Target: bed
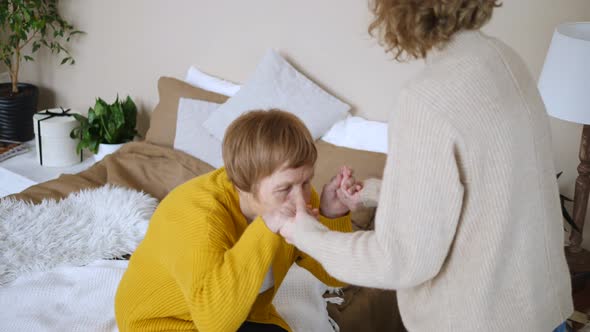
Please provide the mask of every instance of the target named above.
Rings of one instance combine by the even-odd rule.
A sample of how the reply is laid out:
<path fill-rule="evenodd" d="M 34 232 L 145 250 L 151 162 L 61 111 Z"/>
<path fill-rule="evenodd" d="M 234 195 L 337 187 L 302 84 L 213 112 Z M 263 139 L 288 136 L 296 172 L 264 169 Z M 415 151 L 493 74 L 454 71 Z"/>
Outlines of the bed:
<path fill-rule="evenodd" d="M 161 77 L 158 82 L 159 103 L 153 111 L 151 125 L 144 141 L 128 143 L 115 153 L 106 157 L 88 169 L 77 174 L 63 175 L 56 179 L 36 185 L 10 197 L 17 200 L 37 203 L 49 199 L 61 200 L 73 193 L 110 184 L 145 192 L 159 201 L 178 184 L 215 169 L 211 165 L 182 151 L 174 149 L 174 139 L 176 135 L 178 103 L 182 97 L 211 102 L 223 103 L 228 97 L 201 89 L 174 78 Z M 325 292 L 327 310 L 341 331 L 404 331 L 394 292 L 350 286 L 340 291 Z M 316 145 L 319 154 L 313 186 L 319 189 L 333 176 L 340 165 L 346 164 L 354 168 L 357 178 L 380 177 L 386 160 L 384 154 L 339 147 L 319 139 Z M 11 330 L 19 326 L 28 326 L 47 331 L 64 330 L 55 323 L 41 324 L 44 318 L 24 313 L 18 317 L 0 317 L 0 331 Z M 27 290 L 48 275 L 43 273 L 29 276 L 27 280 L 18 283 L 12 291 L 0 288 L 0 304 L 12 302 L 8 297 Z M 120 275 L 125 267 L 119 260 L 109 262 L 89 264 L 88 269 L 95 269 L 89 275 L 100 276 L 108 272 L 112 276 Z M 353 227 L 358 230 L 370 230 L 373 226 L 374 209 L 364 209 L 353 214 Z M 88 331 L 115 331 L 114 317 L 103 317 L 89 326 Z M 64 275 L 75 274 L 76 269 L 60 270 Z M 85 288 L 96 290 L 86 278 Z M 110 282 L 110 293 L 117 283 Z M 54 313 L 67 315 L 65 310 Z M 52 270 L 55 276 L 60 272 Z M 36 325 L 29 325 L 34 320 Z"/>

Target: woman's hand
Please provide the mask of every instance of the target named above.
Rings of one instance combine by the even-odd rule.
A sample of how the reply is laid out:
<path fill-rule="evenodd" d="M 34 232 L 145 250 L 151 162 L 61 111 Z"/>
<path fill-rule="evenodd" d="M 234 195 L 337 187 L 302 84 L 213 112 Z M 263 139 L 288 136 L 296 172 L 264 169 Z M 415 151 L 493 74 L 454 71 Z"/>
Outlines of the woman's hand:
<path fill-rule="evenodd" d="M 346 206 L 349 210 L 354 211 L 361 206 L 361 193 L 363 189 L 363 183 L 359 181 L 356 181 L 352 175 L 352 170 L 346 167 L 345 167 L 341 184 L 336 193 L 339 200 L 342 204 Z"/>
<path fill-rule="evenodd" d="M 301 190 L 294 192 L 294 196 L 289 199 L 278 208 L 272 211 L 267 212 L 261 216 L 266 226 L 274 233 L 278 233 L 283 226 L 288 223 L 293 223 L 296 213 L 296 201 L 300 198 L 303 202 L 307 214 L 317 220 L 320 213 L 318 209 L 306 204 Z"/>
<path fill-rule="evenodd" d="M 301 222 L 302 219 L 307 218 L 311 218 L 314 222 L 318 222 L 320 213 L 318 209 L 313 209 L 311 205 L 306 205 L 305 201 L 302 194 L 300 192 L 299 194 L 295 193 L 295 195 L 291 201 L 294 205 L 294 214 L 289 218 L 283 224 L 279 231 L 280 235 L 284 237 L 287 243 L 294 244 L 295 240 L 295 231 L 296 223 Z"/>
<path fill-rule="evenodd" d="M 288 200 L 278 208 L 268 212 L 264 213 L 261 217 L 267 227 L 274 233 L 278 233 L 281 228 L 286 223 L 290 220 L 294 218 L 296 212 L 294 202 L 290 200 Z"/>
<path fill-rule="evenodd" d="M 343 216 L 351 210 L 347 202 L 339 198 L 338 194 L 338 190 L 344 188 L 351 191 L 358 191 L 362 188 L 362 184 L 356 182 L 353 176 L 353 172 L 348 166 L 343 166 L 337 175 L 332 178 L 330 182 L 323 187 L 320 200 L 320 214 L 328 218 L 335 218 Z"/>

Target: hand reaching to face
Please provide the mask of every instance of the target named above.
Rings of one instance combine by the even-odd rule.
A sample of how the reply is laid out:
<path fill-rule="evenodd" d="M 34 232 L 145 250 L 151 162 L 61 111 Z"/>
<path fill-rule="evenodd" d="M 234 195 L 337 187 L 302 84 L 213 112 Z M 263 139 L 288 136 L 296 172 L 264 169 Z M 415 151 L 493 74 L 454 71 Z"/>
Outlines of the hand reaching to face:
<path fill-rule="evenodd" d="M 361 192 L 363 188 L 362 182 L 356 181 L 352 174 L 352 170 L 347 167 L 343 167 L 341 184 L 336 193 L 339 200 L 342 204 L 346 206 L 349 210 L 354 211 L 361 205 Z"/>
<path fill-rule="evenodd" d="M 303 218 L 314 218 L 317 222 L 320 213 L 318 209 L 314 209 L 309 205 L 306 204 L 302 194 L 296 194 L 292 201 L 294 201 L 295 212 L 293 216 L 286 221 L 282 226 L 279 231 L 281 236 L 285 238 L 286 242 L 290 244 L 294 244 L 295 229 L 296 223 L 300 221 Z"/>
<path fill-rule="evenodd" d="M 278 208 L 271 211 L 266 212 L 261 216 L 266 226 L 274 233 L 278 233 L 281 228 L 287 222 L 295 217 L 296 212 L 294 203 L 292 200 L 288 200 Z"/>
<path fill-rule="evenodd" d="M 292 223 L 296 214 L 296 201 L 298 196 L 303 201 L 307 214 L 319 220 L 319 209 L 315 208 L 305 203 L 303 193 L 299 190 L 294 190 L 293 194 L 278 208 L 271 211 L 269 211 L 261 216 L 266 226 L 274 233 L 278 233 L 281 228 L 287 223 Z"/>

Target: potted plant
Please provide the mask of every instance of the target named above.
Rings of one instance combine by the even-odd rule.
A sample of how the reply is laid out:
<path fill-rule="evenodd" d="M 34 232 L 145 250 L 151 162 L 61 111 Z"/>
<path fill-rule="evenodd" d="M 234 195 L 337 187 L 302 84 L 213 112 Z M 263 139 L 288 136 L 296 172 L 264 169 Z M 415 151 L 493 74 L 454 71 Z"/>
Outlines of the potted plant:
<path fill-rule="evenodd" d="M 97 98 L 94 108 L 89 108 L 87 117 L 79 114 L 73 114 L 80 124 L 70 132 L 70 138 L 79 138 L 80 140 L 77 146 L 77 153 L 81 153 L 82 149 L 86 148 L 95 154 L 95 160 L 100 160 L 106 155 L 115 151 L 125 143 L 133 140 L 137 133 L 136 129 L 137 111 L 137 107 L 133 101 L 129 96 L 122 102 L 118 96 L 113 104 L 108 104 L 101 98 Z"/>
<path fill-rule="evenodd" d="M 0 84 L 0 139 L 23 141 L 33 139 L 33 123 L 32 118 L 37 108 L 38 88 L 32 84 L 20 83 L 19 77 L 22 61 L 34 61 L 33 55 L 40 49 L 44 47 L 50 49 L 52 54 L 64 53 L 65 57 L 61 60 L 61 64 L 72 64 L 76 62 L 62 43 L 70 41 L 72 36 L 83 32 L 77 30 L 60 16 L 57 9 L 57 0 L 1 0 L 0 5 L 0 30 L 3 34 L 0 44 L 0 62 L 7 67 L 11 82 Z"/>

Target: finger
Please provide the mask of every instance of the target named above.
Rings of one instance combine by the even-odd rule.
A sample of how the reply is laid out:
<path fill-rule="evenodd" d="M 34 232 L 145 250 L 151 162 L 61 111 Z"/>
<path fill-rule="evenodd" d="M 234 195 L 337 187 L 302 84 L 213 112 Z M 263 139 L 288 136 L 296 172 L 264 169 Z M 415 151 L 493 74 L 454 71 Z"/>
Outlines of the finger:
<path fill-rule="evenodd" d="M 342 179 L 342 174 L 340 173 L 339 172 L 336 176 L 332 177 L 330 181 L 324 188 L 324 189 L 331 190 L 335 190 L 340 186 Z"/>
<path fill-rule="evenodd" d="M 351 177 L 353 175 L 353 171 L 350 167 L 346 166 L 342 166 L 341 169 L 341 171 L 343 175 L 348 175 L 346 176 Z"/>
<path fill-rule="evenodd" d="M 349 181 L 350 177 L 348 175 L 344 175 L 341 181 L 339 188 L 346 189 L 348 189 L 347 183 L 349 183 Z"/>
<path fill-rule="evenodd" d="M 293 192 L 294 196 L 294 200 L 296 211 L 297 212 L 303 212 L 307 210 L 307 203 L 306 203 L 302 192 L 300 188 L 299 187 L 295 187 L 295 191 Z"/>
<path fill-rule="evenodd" d="M 343 185 L 347 188 L 351 188 L 355 184 L 355 180 L 354 177 L 348 177 L 347 179 L 343 180 Z"/>
<path fill-rule="evenodd" d="M 342 202 L 345 202 L 350 199 L 350 196 L 347 191 L 346 191 L 342 189 L 338 189 L 336 193 L 337 194 L 337 198 Z"/>

